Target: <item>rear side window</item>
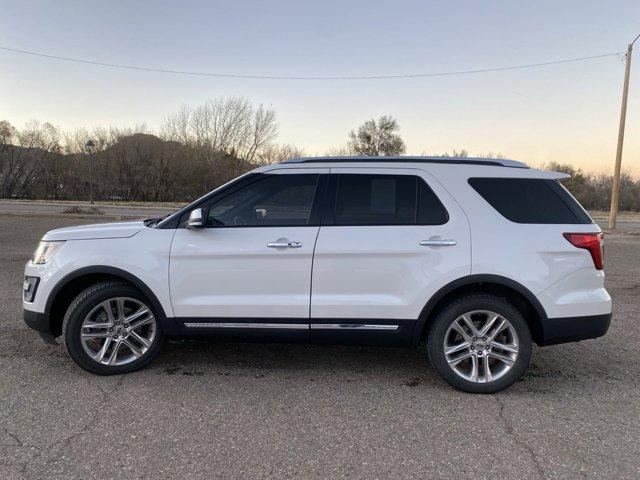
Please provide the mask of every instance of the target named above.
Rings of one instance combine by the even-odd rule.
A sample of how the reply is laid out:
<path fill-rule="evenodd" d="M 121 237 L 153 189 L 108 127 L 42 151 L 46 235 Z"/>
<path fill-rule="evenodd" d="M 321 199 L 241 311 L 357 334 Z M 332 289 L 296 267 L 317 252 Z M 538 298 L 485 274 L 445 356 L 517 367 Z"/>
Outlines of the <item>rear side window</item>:
<path fill-rule="evenodd" d="M 334 219 L 334 225 L 437 225 L 447 223 L 448 215 L 443 205 L 424 181 L 419 177 L 407 175 L 345 174 L 339 174 L 337 180 L 337 186 Z"/>
<path fill-rule="evenodd" d="M 541 179 L 507 178 L 470 178 L 469 184 L 494 208 L 502 215 L 512 222 L 530 224 L 591 224 L 592 220 L 580 205 L 564 188 L 557 180 Z"/>

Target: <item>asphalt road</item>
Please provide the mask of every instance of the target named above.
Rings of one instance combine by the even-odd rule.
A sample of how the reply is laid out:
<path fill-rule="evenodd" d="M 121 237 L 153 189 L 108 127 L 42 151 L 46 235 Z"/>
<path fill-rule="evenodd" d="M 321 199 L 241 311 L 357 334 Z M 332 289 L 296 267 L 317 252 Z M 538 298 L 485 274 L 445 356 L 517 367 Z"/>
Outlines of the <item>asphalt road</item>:
<path fill-rule="evenodd" d="M 607 286 L 615 301 L 614 321 L 608 335 L 599 340 L 535 349 L 530 369 L 522 380 L 505 392 L 487 397 L 459 393 L 442 382 L 428 364 L 424 350 L 349 347 L 207 343 L 203 341 L 169 342 L 148 369 L 124 376 L 96 377 L 76 368 L 62 348 L 45 344 L 22 323 L 20 297 L 23 265 L 42 234 L 49 229 L 87 221 L 44 216 L 25 221 L 18 216 L 0 215 L 0 412 L 0 479 L 98 478 L 266 478 L 585 479 L 640 479 L 640 378 L 638 374 L 640 334 L 640 235 L 608 235 L 606 257 Z"/>
<path fill-rule="evenodd" d="M 64 214 L 65 210 L 74 207 L 79 207 L 85 210 L 92 206 L 87 202 L 69 202 L 61 203 L 57 202 L 0 200 L 0 214 L 53 214 L 57 215 Z M 145 218 L 165 215 L 178 209 L 176 208 L 141 206 L 115 205 L 108 205 L 99 204 L 94 205 L 108 216 L 139 218 Z"/>

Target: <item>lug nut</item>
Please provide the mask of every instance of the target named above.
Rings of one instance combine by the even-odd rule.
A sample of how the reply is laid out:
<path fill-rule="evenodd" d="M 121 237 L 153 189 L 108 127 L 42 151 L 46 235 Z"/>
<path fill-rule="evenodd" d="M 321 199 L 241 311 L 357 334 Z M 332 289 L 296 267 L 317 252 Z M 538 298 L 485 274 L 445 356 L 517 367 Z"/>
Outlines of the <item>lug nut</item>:
<path fill-rule="evenodd" d="M 108 333 L 112 333 L 113 331 L 112 327 L 111 329 L 110 327 L 108 330 Z"/>
<path fill-rule="evenodd" d="M 471 345 L 473 346 L 470 346 L 470 350 L 475 350 L 475 346 Z"/>
<path fill-rule="evenodd" d="M 113 335 L 112 338 L 116 340 L 118 339 L 118 335 Z"/>
<path fill-rule="evenodd" d="M 477 337 L 473 337 L 472 341 L 473 339 L 473 341 L 477 341 Z"/>
<path fill-rule="evenodd" d="M 482 340 L 486 342 L 488 339 L 487 337 L 483 337 Z"/>

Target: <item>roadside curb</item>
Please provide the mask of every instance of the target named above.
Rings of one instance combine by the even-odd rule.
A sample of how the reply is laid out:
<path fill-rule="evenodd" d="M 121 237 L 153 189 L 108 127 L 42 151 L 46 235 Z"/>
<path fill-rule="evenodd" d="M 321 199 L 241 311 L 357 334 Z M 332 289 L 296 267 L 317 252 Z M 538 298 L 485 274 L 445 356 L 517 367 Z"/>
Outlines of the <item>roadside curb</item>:
<path fill-rule="evenodd" d="M 9 216 L 24 216 L 24 215 L 36 217 L 51 217 L 66 218 L 87 219 L 132 220 L 140 220 L 149 217 L 137 215 L 122 215 L 104 214 L 100 215 L 78 214 L 54 213 L 32 212 L 4 212 L 0 211 L 0 215 Z"/>

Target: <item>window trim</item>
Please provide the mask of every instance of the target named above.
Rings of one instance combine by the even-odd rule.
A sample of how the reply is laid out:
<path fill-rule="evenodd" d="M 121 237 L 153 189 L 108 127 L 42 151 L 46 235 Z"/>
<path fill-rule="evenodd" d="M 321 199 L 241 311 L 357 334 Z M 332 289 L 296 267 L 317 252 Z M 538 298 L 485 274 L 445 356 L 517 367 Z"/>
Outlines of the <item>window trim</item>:
<path fill-rule="evenodd" d="M 203 209 L 203 218 L 208 219 L 208 215 L 210 210 L 213 205 L 227 197 L 253 184 L 271 177 L 285 175 L 289 176 L 310 175 L 317 175 L 317 179 L 309 217 L 309 222 L 305 224 L 254 225 L 205 225 L 204 229 L 270 228 L 289 228 L 320 227 L 320 221 L 322 200 L 325 191 L 328 174 L 314 172 L 308 173 L 298 171 L 291 173 L 270 174 L 269 172 L 256 174 L 251 181 L 244 182 L 235 188 L 230 189 L 223 194 L 195 207 Z M 185 212 L 187 218 L 189 212 Z"/>
<path fill-rule="evenodd" d="M 383 227 L 416 226 L 440 226 L 445 225 L 449 222 L 451 218 L 448 210 L 440 198 L 425 179 L 417 173 L 385 172 L 379 172 L 362 171 L 364 172 L 342 173 L 330 173 L 325 196 L 322 208 L 321 226 L 332 227 L 372 227 L 370 226 Z M 335 224 L 335 218 L 337 203 L 337 197 L 339 177 L 344 175 L 375 176 L 407 176 L 412 177 L 416 180 L 416 197 L 414 223 L 375 223 Z M 419 223 L 419 185 L 417 182 L 423 182 L 424 186 L 431 192 L 445 213 L 445 221 L 442 223 Z"/>
<path fill-rule="evenodd" d="M 216 200 L 252 182 L 254 178 L 261 174 L 253 172 L 248 172 L 217 188 L 173 213 L 156 225 L 155 228 L 162 229 L 177 229 L 186 228 L 185 224 L 191 211 L 196 208 L 203 208 L 208 202 Z"/>

